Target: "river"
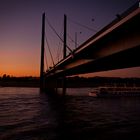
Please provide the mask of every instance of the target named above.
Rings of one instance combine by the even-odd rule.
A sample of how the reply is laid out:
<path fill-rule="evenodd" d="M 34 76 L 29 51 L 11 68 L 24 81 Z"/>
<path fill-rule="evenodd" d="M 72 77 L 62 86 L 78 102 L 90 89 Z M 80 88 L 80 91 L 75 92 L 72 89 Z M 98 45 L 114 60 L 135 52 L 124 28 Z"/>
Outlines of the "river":
<path fill-rule="evenodd" d="M 37 88 L 21 88 L 1 87 L 0 90 L 0 140 L 107 140 L 130 139 L 134 139 L 132 140 L 140 139 L 140 97 L 110 98 L 97 98 L 88 96 L 89 89 L 69 89 L 69 94 L 65 97 L 57 97 L 51 96 L 46 93 L 40 93 L 40 90 Z"/>

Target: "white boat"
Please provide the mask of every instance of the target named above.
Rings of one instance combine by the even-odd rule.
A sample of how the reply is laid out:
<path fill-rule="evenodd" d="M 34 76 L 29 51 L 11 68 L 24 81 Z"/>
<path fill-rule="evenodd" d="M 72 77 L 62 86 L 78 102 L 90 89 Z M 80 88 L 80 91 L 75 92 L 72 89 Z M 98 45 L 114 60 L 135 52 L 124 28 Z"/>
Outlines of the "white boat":
<path fill-rule="evenodd" d="M 126 96 L 140 96 L 140 87 L 118 87 L 114 86 L 116 87 L 99 87 L 95 89 L 89 93 L 89 96 L 92 96 L 92 93 L 94 96 L 94 94 L 98 97 L 111 97 Z"/>
<path fill-rule="evenodd" d="M 89 96 L 96 97 L 97 97 L 97 95 L 99 92 L 99 88 L 94 88 L 94 90 L 93 88 L 91 92 L 89 92 Z"/>

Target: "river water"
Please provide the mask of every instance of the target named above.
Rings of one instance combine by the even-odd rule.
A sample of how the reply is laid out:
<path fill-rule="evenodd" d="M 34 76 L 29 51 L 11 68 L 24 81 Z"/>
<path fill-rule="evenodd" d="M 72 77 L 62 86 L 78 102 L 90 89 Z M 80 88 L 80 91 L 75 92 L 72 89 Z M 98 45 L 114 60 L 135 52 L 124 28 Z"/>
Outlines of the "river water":
<path fill-rule="evenodd" d="M 132 140 L 140 139 L 140 97 L 110 98 L 98 98 L 87 96 L 89 94 L 83 94 L 89 90 L 85 89 L 69 89 L 69 94 L 65 97 L 57 97 L 51 96 L 46 93 L 40 93 L 38 88 L 7 88 L 0 88 L 0 140 L 107 140 L 130 139 L 134 139 Z"/>

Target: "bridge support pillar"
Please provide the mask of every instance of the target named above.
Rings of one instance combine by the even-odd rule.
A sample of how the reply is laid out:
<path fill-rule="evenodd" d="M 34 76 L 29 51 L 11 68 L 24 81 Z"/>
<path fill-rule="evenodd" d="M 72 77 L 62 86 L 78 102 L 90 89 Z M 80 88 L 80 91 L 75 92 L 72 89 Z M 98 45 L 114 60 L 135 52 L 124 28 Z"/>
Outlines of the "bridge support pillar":
<path fill-rule="evenodd" d="M 55 92 L 57 95 L 58 91 L 58 79 L 56 79 L 55 82 Z"/>
<path fill-rule="evenodd" d="M 62 85 L 63 83 L 62 87 L 63 89 L 62 90 L 62 94 L 65 95 L 66 95 L 66 77 L 64 75 L 62 82 L 63 82 Z"/>

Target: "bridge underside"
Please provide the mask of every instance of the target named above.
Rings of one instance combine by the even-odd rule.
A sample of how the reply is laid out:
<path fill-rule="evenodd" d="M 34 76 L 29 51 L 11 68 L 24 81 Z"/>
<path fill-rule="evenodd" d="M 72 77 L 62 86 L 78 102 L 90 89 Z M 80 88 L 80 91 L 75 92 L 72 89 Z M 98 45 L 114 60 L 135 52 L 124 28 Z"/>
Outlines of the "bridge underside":
<path fill-rule="evenodd" d="M 140 45 L 139 47 L 135 47 L 135 48 L 120 52 L 106 57 L 104 57 L 95 61 L 92 61 L 85 64 L 81 66 L 77 67 L 74 68 L 66 71 L 67 75 L 75 74 L 79 74 L 75 72 L 78 71 L 80 73 L 85 73 L 96 72 L 110 70 L 126 68 L 140 66 L 140 53 L 139 55 L 140 49 Z"/>
<path fill-rule="evenodd" d="M 56 70 L 55 74 L 51 76 L 59 77 L 62 76 L 67 76 L 71 75 L 82 74 L 96 72 L 111 70 L 118 69 L 134 67 L 140 66 L 140 46 L 137 46 L 137 47 L 124 51 L 111 55 L 98 59 L 95 61 L 91 59 L 86 59 L 81 61 L 83 61 L 83 64 L 75 66 L 74 67 L 62 70 Z"/>

